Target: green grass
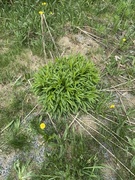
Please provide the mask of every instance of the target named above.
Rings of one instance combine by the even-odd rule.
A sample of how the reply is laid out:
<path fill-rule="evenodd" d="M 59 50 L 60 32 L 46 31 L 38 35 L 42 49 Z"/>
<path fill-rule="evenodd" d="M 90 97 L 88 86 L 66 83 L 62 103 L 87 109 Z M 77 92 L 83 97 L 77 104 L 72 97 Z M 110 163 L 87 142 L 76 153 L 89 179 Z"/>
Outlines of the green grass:
<path fill-rule="evenodd" d="M 90 140 L 87 138 L 85 138 L 76 134 L 70 130 L 66 129 L 63 134 L 62 137 L 55 135 L 49 146 L 51 150 L 47 153 L 45 153 L 46 160 L 43 164 L 41 168 L 38 173 L 39 175 L 32 179 L 46 179 L 73 179 L 73 180 L 77 178 L 80 179 L 90 179 L 95 178 L 99 179 L 98 171 L 103 167 L 99 165 L 98 159 L 96 154 L 92 155 L 93 150 L 90 146 L 88 142 Z"/>
<path fill-rule="evenodd" d="M 48 148 L 44 155 L 44 163 L 37 167 L 34 161 L 27 159 L 24 163 L 20 158 L 12 164 L 11 173 L 8 178 L 27 179 L 26 174 L 32 179 L 62 179 L 80 180 L 91 179 L 103 179 L 103 174 L 102 170 L 106 162 L 105 153 L 110 153 L 108 158 L 113 159 L 112 174 L 116 170 L 115 175 L 117 180 L 128 179 L 133 180 L 135 177 L 135 157 L 134 138 L 135 126 L 134 122 L 135 118 L 135 85 L 135 51 L 134 47 L 135 39 L 135 23 L 134 19 L 135 15 L 135 5 L 134 0 L 121 0 L 117 1 L 113 0 L 102 1 L 96 0 L 77 0 L 47 0 L 46 5 L 42 5 L 42 0 L 32 1 L 7 1 L 0 0 L 0 102 L 1 100 L 0 110 L 1 148 L 3 154 L 9 152 L 27 152 L 31 151 L 33 138 L 38 136 L 42 138 L 42 145 Z M 100 69 L 100 80 L 97 86 L 100 96 L 92 108 L 87 108 L 87 114 L 90 118 L 89 121 L 94 123 L 95 126 L 89 124 L 83 119 L 84 114 L 77 109 L 73 117 L 70 110 L 68 118 L 65 116 L 58 119 L 57 112 L 54 123 L 43 107 L 37 103 L 37 99 L 32 90 L 32 84 L 35 72 L 38 72 L 37 68 L 57 58 L 61 58 L 63 52 L 57 41 L 64 36 L 70 37 L 73 34 L 80 34 L 85 37 L 90 36 L 99 45 L 99 49 L 93 53 L 87 53 L 86 58 L 93 60 L 93 54 L 96 60 L 100 54 L 100 61 L 94 61 L 96 66 Z M 46 123 L 46 128 L 42 131 L 39 126 L 41 122 Z M 83 129 L 82 135 L 78 133 L 78 126 Z M 83 79 L 81 83 L 87 87 L 87 82 Z M 44 11 L 43 15 L 39 15 L 39 11 Z M 115 105 L 115 108 L 110 108 L 111 105 Z M 58 105 L 54 100 L 54 106 Z M 76 71 L 81 68 L 77 66 Z M 49 113 L 54 110 L 53 107 Z M 66 78 L 70 81 L 66 74 Z"/>

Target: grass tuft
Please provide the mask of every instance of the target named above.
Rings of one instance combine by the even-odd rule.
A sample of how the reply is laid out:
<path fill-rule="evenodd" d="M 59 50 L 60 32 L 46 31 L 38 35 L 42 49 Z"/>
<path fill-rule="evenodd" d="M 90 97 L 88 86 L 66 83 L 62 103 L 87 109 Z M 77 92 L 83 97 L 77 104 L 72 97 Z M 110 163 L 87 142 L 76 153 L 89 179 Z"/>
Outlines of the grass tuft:
<path fill-rule="evenodd" d="M 85 111 L 85 112 L 90 108 L 92 108 L 94 103 L 96 102 L 98 95 L 98 91 L 96 87 L 96 86 L 99 81 L 99 76 L 98 72 L 96 68 L 92 62 L 87 60 L 83 57 L 80 56 L 76 57 L 62 58 L 56 59 L 55 63 L 50 63 L 41 69 L 39 71 L 35 76 L 34 78 L 33 89 L 37 96 L 39 96 L 39 99 L 43 106 L 46 112 L 50 114 L 55 119 L 59 118 L 64 115 L 69 115 L 70 113 L 74 114 L 81 110 Z"/>

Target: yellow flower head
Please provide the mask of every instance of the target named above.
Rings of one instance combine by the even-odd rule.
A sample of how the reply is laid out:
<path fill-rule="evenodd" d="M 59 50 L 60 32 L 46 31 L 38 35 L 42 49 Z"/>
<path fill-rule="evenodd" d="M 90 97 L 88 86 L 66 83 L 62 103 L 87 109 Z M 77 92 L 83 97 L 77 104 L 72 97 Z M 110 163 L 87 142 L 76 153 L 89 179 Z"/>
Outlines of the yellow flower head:
<path fill-rule="evenodd" d="M 115 105 L 113 103 L 111 106 L 110 104 L 110 109 L 114 109 L 115 107 Z"/>
<path fill-rule="evenodd" d="M 45 6 L 45 5 L 48 3 L 44 2 L 41 4 Z"/>
<path fill-rule="evenodd" d="M 42 130 L 45 129 L 46 125 L 45 123 L 41 123 L 40 126 L 40 127 Z"/>
<path fill-rule="evenodd" d="M 122 41 L 125 42 L 126 42 L 126 38 L 123 38 Z"/>
<path fill-rule="evenodd" d="M 45 13 L 43 11 L 39 11 L 40 16 L 41 15 Z"/>
<path fill-rule="evenodd" d="M 50 11 L 50 15 L 53 15 L 55 13 L 51 12 Z"/>

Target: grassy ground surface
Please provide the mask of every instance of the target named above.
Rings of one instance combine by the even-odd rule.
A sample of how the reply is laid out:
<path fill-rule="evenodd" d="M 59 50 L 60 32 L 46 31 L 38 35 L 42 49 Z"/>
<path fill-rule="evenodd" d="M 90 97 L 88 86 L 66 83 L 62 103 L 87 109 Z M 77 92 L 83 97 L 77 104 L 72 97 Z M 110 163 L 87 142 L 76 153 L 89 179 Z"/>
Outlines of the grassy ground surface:
<path fill-rule="evenodd" d="M 39 0 L 15 1 L 1 1 L 0 2 L 0 137 L 0 179 L 23 179 L 38 180 L 47 179 L 74 180 L 78 179 L 83 180 L 93 179 L 106 180 L 114 179 L 123 180 L 127 179 L 131 180 L 135 179 L 135 17 L 135 4 L 134 0 L 121 0 L 117 1 L 113 0 L 77 0 L 49 0 L 45 2 Z M 97 88 L 100 94 L 96 104 L 85 113 L 79 112 L 68 117 L 57 118 L 53 119 L 43 109 L 32 89 L 34 75 L 40 67 L 51 62 L 55 62 L 56 57 L 66 57 L 70 55 L 77 55 L 78 53 L 94 62 L 100 74 L 100 80 Z M 46 127 L 40 126 L 44 122 Z M 3 166 L 4 161 L 7 167 Z"/>

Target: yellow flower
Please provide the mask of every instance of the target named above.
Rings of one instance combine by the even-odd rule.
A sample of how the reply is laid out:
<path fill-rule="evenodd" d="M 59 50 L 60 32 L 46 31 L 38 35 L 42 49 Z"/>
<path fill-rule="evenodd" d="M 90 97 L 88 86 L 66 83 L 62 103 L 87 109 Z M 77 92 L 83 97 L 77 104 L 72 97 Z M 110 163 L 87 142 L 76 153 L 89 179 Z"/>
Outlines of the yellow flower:
<path fill-rule="evenodd" d="M 39 11 L 40 16 L 41 15 L 45 13 L 43 11 Z"/>
<path fill-rule="evenodd" d="M 111 106 L 110 104 L 110 109 L 114 109 L 115 107 L 115 105 L 113 103 Z"/>
<path fill-rule="evenodd" d="M 42 130 L 45 129 L 46 125 L 45 123 L 41 123 L 40 126 L 40 127 Z"/>
<path fill-rule="evenodd" d="M 53 15 L 55 13 L 51 12 L 50 11 L 50 15 Z"/>
<path fill-rule="evenodd" d="M 126 38 L 123 38 L 122 41 L 125 42 L 126 42 Z"/>
<path fill-rule="evenodd" d="M 48 3 L 44 2 L 43 1 L 42 5 L 46 5 Z"/>

